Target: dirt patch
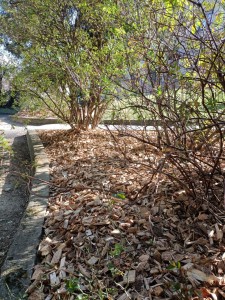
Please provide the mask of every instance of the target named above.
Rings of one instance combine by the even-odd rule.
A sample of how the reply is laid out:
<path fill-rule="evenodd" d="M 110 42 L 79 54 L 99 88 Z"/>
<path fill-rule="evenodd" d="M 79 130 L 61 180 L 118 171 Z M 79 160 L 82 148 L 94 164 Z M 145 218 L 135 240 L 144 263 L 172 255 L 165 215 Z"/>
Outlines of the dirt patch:
<path fill-rule="evenodd" d="M 23 214 L 28 202 L 29 194 L 29 181 L 26 175 L 29 175 L 31 167 L 29 152 L 27 144 L 26 135 L 21 135 L 23 136 L 18 136 L 13 139 L 12 149 L 13 153 L 11 154 L 8 152 L 1 149 L 0 182 L 0 267 L 3 263 L 8 249 L 11 243 L 12 243 L 13 237 L 18 227 Z"/>

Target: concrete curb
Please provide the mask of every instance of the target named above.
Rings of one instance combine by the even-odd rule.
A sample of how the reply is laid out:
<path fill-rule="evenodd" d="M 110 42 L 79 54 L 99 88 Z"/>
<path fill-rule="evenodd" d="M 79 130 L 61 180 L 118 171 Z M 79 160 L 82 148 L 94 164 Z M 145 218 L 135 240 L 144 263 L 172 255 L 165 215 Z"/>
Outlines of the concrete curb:
<path fill-rule="evenodd" d="M 34 164 L 35 170 L 28 205 L 24 214 L 17 232 L 16 232 L 12 243 L 10 247 L 5 261 L 1 270 L 0 291 L 0 300 L 7 300 L 14 299 L 14 296 L 23 295 L 30 283 L 31 277 L 37 254 L 37 248 L 39 244 L 42 233 L 42 229 L 47 208 L 49 193 L 49 163 L 42 142 L 35 131 L 27 131 L 27 140 L 31 158 Z"/>
<path fill-rule="evenodd" d="M 43 118 L 30 117 L 26 117 L 14 115 L 12 115 L 11 118 L 13 121 L 26 125 L 33 125 L 35 126 L 53 124 L 63 124 L 63 121 L 60 120 L 56 118 L 50 118 L 52 117 L 45 118 L 41 119 Z"/>
<path fill-rule="evenodd" d="M 101 120 L 100 125 L 130 126 L 162 126 L 162 122 L 159 120 L 125 120 L 122 119 L 118 120 Z M 65 124 L 63 121 L 56 118 L 45 118 L 41 119 L 41 118 L 30 117 L 26 117 L 14 115 L 12 115 L 11 118 L 13 121 L 26 125 L 39 126 L 43 125 L 56 124 Z M 169 125 L 174 125 L 174 123 L 172 122 L 168 122 Z"/>

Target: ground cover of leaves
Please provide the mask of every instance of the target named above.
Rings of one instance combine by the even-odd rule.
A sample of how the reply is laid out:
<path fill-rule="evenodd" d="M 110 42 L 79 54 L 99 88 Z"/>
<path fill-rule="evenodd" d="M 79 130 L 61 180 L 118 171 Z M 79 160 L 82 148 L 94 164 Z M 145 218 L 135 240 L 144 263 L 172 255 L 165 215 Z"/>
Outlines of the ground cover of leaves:
<path fill-rule="evenodd" d="M 120 300 L 133 299 L 225 299 L 225 257 L 223 213 L 219 213 L 219 205 L 214 211 L 203 201 L 197 210 L 195 204 L 178 185 L 159 174 L 149 183 L 153 169 L 160 159 L 160 154 L 154 149 L 128 137 L 113 137 L 109 132 L 102 130 L 86 132 L 58 131 L 44 132 L 40 134 L 51 162 L 51 195 L 44 230 L 44 236 L 39 246 L 40 261 L 35 267 L 31 285 L 28 289 L 29 299 L 43 299 L 47 300 L 62 299 L 116 299 Z"/>

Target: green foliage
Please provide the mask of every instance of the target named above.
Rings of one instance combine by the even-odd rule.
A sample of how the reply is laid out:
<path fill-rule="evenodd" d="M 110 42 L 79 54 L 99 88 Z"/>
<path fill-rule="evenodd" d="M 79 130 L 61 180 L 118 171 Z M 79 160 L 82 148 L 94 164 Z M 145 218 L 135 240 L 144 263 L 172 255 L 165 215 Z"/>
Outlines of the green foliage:
<path fill-rule="evenodd" d="M 69 293 L 73 293 L 79 291 L 80 291 L 79 279 L 77 278 L 70 278 L 66 283 L 66 288 Z"/>
<path fill-rule="evenodd" d="M 186 284 L 184 284 L 177 282 L 173 282 L 175 283 L 171 283 L 171 288 L 170 288 L 173 293 L 176 293 L 180 300 L 188 300 L 192 298 L 192 297 L 196 295 L 196 293 L 194 290 L 194 288 L 187 287 Z M 197 295 L 201 297 L 202 299 L 201 295 Z"/>
<path fill-rule="evenodd" d="M 110 250 L 110 255 L 114 257 L 120 256 L 123 251 L 124 251 L 124 247 L 119 243 L 116 243 L 114 246 L 114 248 L 111 252 Z"/>
<path fill-rule="evenodd" d="M 101 119 L 102 115 L 108 104 L 112 99 L 112 94 L 115 86 L 111 79 L 123 75 L 125 71 L 123 37 L 125 33 L 123 22 L 119 22 L 121 10 L 115 1 L 94 2 L 91 6 L 85 1 L 61 1 L 60 6 L 57 0 L 50 1 L 31 0 L 24 2 L 19 2 L 14 5 L 8 1 L 4 1 L 4 6 L 6 13 L 3 24 L 4 28 L 11 40 L 21 45 L 23 59 L 20 71 L 15 81 L 16 86 L 23 92 L 25 98 L 30 97 L 43 103 L 59 117 L 72 126 L 95 127 Z"/>
<path fill-rule="evenodd" d="M 178 262 L 173 261 L 172 260 L 167 268 L 168 270 L 172 270 L 176 269 L 180 270 L 181 268 L 181 264 L 178 260 Z"/>
<path fill-rule="evenodd" d="M 114 262 L 110 262 L 107 266 L 111 273 L 113 277 L 119 276 L 123 275 L 123 272 L 116 267 L 113 263 Z"/>
<path fill-rule="evenodd" d="M 127 197 L 126 196 L 124 192 L 119 192 L 115 194 L 113 194 L 113 197 L 123 200 Z"/>
<path fill-rule="evenodd" d="M 167 270 L 173 271 L 177 271 L 179 273 L 179 277 L 180 281 L 178 282 L 172 282 L 168 285 L 170 285 L 170 290 L 178 295 L 179 299 L 186 300 L 188 300 L 195 295 L 196 295 L 195 290 L 195 289 L 189 286 L 188 287 L 188 282 L 186 277 L 186 273 L 185 272 L 181 270 L 181 263 L 179 262 L 171 261 L 168 267 L 167 266 Z"/>
<path fill-rule="evenodd" d="M 73 294 L 74 296 L 76 293 L 76 300 L 88 300 L 89 298 L 89 296 L 82 291 L 80 287 L 79 278 L 70 278 L 70 279 L 66 281 L 66 290 L 67 290 L 69 294 Z"/>
<path fill-rule="evenodd" d="M 77 295 L 75 299 L 78 300 L 88 300 L 89 298 L 89 296 L 88 295 L 80 294 L 78 295 Z"/>
<path fill-rule="evenodd" d="M 11 146 L 10 146 L 8 141 L 7 140 L 2 133 L 1 135 L 0 133 L 0 149 L 2 149 L 6 151 L 11 152 Z"/>

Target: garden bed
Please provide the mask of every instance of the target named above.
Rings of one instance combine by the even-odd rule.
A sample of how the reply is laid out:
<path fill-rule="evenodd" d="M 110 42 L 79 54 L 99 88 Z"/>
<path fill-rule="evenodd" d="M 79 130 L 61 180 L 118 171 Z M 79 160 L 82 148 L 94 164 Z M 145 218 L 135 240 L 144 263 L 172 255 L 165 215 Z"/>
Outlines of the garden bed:
<path fill-rule="evenodd" d="M 116 299 L 120 300 L 135 299 L 224 299 L 225 291 L 225 263 L 224 230 L 222 205 L 203 202 L 198 207 L 180 186 L 161 174 L 152 177 L 152 171 L 161 158 L 161 153 L 148 145 L 144 145 L 134 139 L 111 134 L 106 131 L 97 130 L 88 132 L 65 131 L 41 133 L 41 137 L 51 162 L 51 179 L 50 183 L 51 195 L 44 230 L 44 236 L 38 250 L 40 258 L 33 275 L 33 281 L 28 290 L 29 299 Z M 169 172 L 174 173 L 173 169 L 168 166 Z M 222 198 L 222 191 L 218 193 Z"/>

